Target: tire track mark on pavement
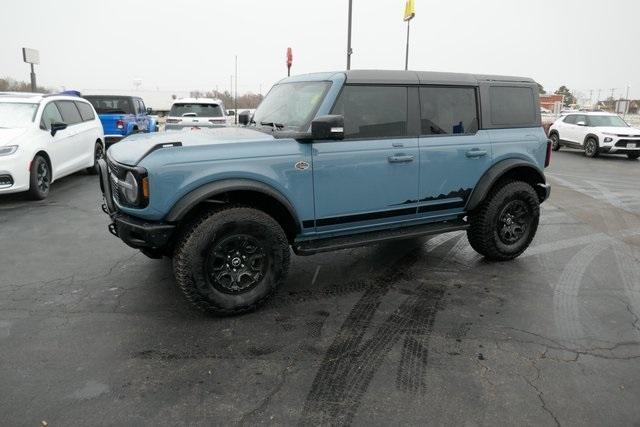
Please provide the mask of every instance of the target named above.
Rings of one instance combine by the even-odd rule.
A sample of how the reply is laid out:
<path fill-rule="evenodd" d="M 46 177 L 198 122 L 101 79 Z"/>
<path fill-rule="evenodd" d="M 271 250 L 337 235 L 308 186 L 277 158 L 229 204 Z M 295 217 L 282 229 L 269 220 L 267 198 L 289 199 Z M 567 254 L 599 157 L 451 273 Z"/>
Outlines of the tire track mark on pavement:
<path fill-rule="evenodd" d="M 613 250 L 616 261 L 626 296 L 629 302 L 627 309 L 633 317 L 632 325 L 640 334 L 640 268 L 638 259 L 634 255 L 634 248 L 624 242 L 614 246 Z"/>
<path fill-rule="evenodd" d="M 444 292 L 443 288 L 422 287 L 403 301 L 397 309 L 372 331 L 370 338 L 365 341 L 364 336 L 370 328 L 372 319 L 391 286 L 391 281 L 399 279 L 396 275 L 404 273 L 404 281 L 412 277 L 406 273 L 406 267 L 412 265 L 420 255 L 414 251 L 405 256 L 388 270 L 376 283 L 368 288 L 351 310 L 324 356 L 306 399 L 300 423 L 304 425 L 328 424 L 333 425 L 350 425 L 373 378 L 392 348 L 407 334 L 415 334 L 426 340 Z M 424 345 L 420 348 L 416 347 L 407 349 L 413 358 L 423 362 L 426 349 Z M 405 362 L 413 364 L 408 358 Z"/>
<path fill-rule="evenodd" d="M 587 269 L 592 263 L 595 258 L 608 246 L 608 242 L 596 242 L 588 245 L 576 253 L 567 264 L 561 274 L 558 280 L 553 287 L 553 298 L 554 320 L 563 340 L 574 341 L 584 338 L 583 321 L 581 323 L 579 302 L 578 298 L 582 284 L 583 278 Z"/>

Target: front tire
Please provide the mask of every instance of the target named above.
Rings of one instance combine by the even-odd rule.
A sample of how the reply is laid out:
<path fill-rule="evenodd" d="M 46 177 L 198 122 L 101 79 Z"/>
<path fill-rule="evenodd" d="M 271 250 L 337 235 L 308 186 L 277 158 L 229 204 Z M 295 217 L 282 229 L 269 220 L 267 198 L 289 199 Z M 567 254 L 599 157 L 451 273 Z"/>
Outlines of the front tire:
<path fill-rule="evenodd" d="M 627 153 L 627 156 L 629 160 L 636 160 L 640 157 L 640 153 Z"/>
<path fill-rule="evenodd" d="M 38 153 L 34 158 L 31 164 L 30 173 L 30 186 L 28 194 L 31 199 L 36 200 L 43 200 L 48 196 L 50 188 L 52 175 L 50 166 L 46 158 Z"/>
<path fill-rule="evenodd" d="M 527 183 L 520 181 L 510 181 L 494 189 L 477 210 L 469 216 L 470 227 L 467 231 L 468 240 L 473 249 L 488 259 L 496 261 L 504 261 L 514 259 L 527 249 L 536 233 L 539 221 L 539 199 L 534 189 Z"/>
<path fill-rule="evenodd" d="M 598 156 L 599 154 L 599 149 L 598 144 L 595 138 L 590 137 L 585 141 L 584 148 L 584 152 L 586 157 L 590 158 L 594 158 Z"/>
<path fill-rule="evenodd" d="M 552 150 L 555 151 L 559 151 L 561 147 L 560 144 L 559 136 L 557 133 L 553 133 L 550 135 L 550 139 L 552 144 Z"/>
<path fill-rule="evenodd" d="M 261 211 L 245 207 L 231 206 L 216 211 L 208 212 L 190 224 L 186 229 L 176 247 L 173 261 L 174 273 L 179 287 L 188 301 L 201 310 L 216 315 L 226 315 L 244 313 L 255 309 L 267 300 L 286 276 L 290 258 L 288 241 L 282 228 L 272 217 Z"/>

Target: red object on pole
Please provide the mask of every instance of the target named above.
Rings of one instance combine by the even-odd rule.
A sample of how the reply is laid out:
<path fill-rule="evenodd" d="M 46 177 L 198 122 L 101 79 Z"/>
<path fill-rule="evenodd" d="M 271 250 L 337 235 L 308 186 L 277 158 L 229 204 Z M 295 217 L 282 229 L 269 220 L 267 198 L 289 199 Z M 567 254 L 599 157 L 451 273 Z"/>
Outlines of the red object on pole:
<path fill-rule="evenodd" d="M 288 47 L 287 50 L 286 59 L 286 63 L 288 71 L 288 77 L 290 74 L 290 69 L 292 65 L 293 58 L 292 54 L 292 50 L 291 47 Z"/>

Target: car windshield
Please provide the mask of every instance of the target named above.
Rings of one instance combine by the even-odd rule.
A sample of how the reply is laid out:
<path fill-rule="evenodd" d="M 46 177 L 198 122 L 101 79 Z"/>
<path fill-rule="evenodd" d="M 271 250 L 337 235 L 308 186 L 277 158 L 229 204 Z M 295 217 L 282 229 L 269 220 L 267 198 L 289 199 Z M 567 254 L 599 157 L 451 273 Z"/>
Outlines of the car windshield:
<path fill-rule="evenodd" d="M 628 125 L 623 119 L 618 116 L 612 115 L 590 115 L 589 118 L 590 125 L 594 127 L 628 127 Z"/>
<path fill-rule="evenodd" d="M 169 116 L 176 117 L 187 117 L 191 116 L 196 117 L 223 117 L 223 111 L 220 105 L 218 104 L 190 103 L 174 103 L 171 108 Z"/>
<path fill-rule="evenodd" d="M 255 112 L 253 120 L 258 125 L 277 127 L 297 131 L 305 131 L 313 115 L 318 108 L 331 82 L 315 81 L 313 82 L 301 82 L 285 83 L 274 86 L 261 103 Z"/>
<path fill-rule="evenodd" d="M 38 104 L 34 103 L 2 102 L 0 102 L 0 128 L 24 128 L 30 126 L 34 119 Z"/>
<path fill-rule="evenodd" d="M 84 97 L 93 105 L 98 114 L 133 114 L 134 111 L 133 104 L 130 98 L 117 96 L 88 96 Z"/>

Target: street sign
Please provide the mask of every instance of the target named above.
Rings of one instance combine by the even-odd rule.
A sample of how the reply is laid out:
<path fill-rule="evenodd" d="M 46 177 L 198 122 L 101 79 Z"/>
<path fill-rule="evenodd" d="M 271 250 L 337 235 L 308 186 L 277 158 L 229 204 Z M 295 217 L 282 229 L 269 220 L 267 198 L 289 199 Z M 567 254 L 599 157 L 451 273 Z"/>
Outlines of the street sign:
<path fill-rule="evenodd" d="M 34 64 L 39 64 L 39 51 L 35 49 L 26 48 L 22 48 L 23 55 L 23 59 L 25 63 Z"/>
<path fill-rule="evenodd" d="M 404 21 L 410 21 L 415 15 L 414 0 L 406 0 L 404 15 Z"/>

